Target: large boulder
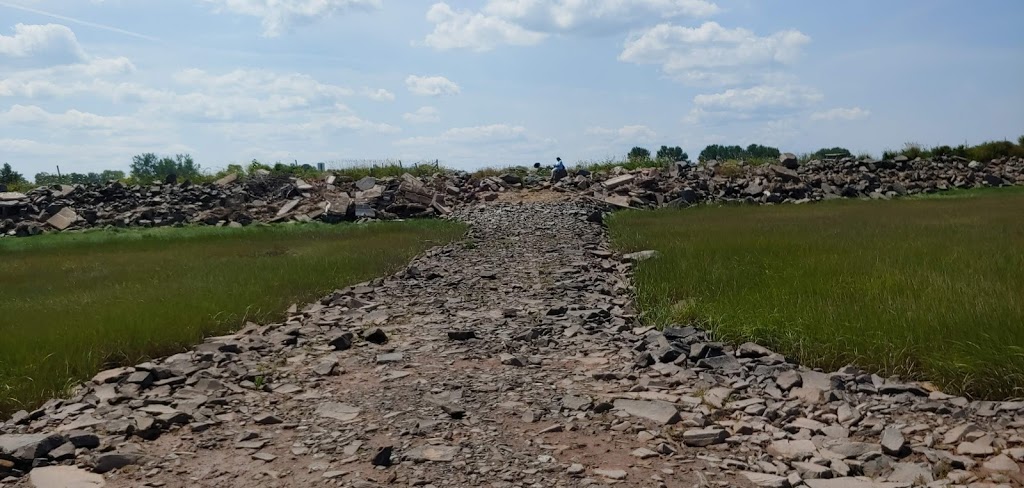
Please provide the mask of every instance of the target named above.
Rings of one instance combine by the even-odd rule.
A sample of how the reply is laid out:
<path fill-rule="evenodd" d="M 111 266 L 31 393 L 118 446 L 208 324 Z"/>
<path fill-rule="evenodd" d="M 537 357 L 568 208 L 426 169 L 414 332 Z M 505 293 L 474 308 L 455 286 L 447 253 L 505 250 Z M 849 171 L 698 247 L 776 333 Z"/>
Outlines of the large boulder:
<path fill-rule="evenodd" d="M 779 158 L 779 164 L 788 169 L 795 170 L 799 167 L 799 163 L 796 155 L 787 152 L 780 154 Z"/>

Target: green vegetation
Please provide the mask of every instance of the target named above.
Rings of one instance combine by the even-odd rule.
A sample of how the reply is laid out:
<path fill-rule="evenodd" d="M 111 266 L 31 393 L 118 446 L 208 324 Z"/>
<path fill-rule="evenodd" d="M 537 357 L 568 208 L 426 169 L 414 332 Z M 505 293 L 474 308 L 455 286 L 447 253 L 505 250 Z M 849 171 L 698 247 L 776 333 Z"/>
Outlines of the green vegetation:
<path fill-rule="evenodd" d="M 127 177 L 123 171 L 115 170 L 105 170 L 99 173 L 92 172 L 88 173 L 69 173 L 58 175 L 45 172 L 37 173 L 34 178 L 35 184 L 38 186 L 46 185 L 69 184 L 99 184 L 117 180 L 123 180 Z"/>
<path fill-rule="evenodd" d="M 842 147 L 834 147 L 830 148 L 823 148 L 809 155 L 807 159 L 820 159 L 818 160 L 829 158 L 840 158 L 852 156 L 852 152 L 847 149 Z"/>
<path fill-rule="evenodd" d="M 331 175 L 351 178 L 357 180 L 367 176 L 380 177 L 399 177 L 406 173 L 416 176 L 428 176 L 448 170 L 437 161 L 424 164 L 417 163 L 407 166 L 398 160 L 385 160 L 377 162 L 362 162 L 338 168 L 327 168 L 323 172 L 308 164 L 301 165 L 276 163 L 272 166 L 253 160 L 247 170 L 238 165 L 229 165 L 227 169 L 213 176 L 216 178 L 231 173 L 238 173 L 241 177 L 259 170 L 264 170 L 304 178 L 316 178 Z"/>
<path fill-rule="evenodd" d="M 13 188 L 22 186 L 27 183 L 22 174 L 14 171 L 9 163 L 4 163 L 2 167 L 0 167 L 0 184 L 8 187 L 14 192 Z"/>
<path fill-rule="evenodd" d="M 949 392 L 992 398 L 1020 397 L 1024 390 L 1024 252 L 1024 219 L 1020 219 L 1024 191 L 965 191 L 954 197 L 872 202 L 839 201 L 808 205 L 702 207 L 695 209 L 615 214 L 610 223 L 614 243 L 624 251 L 657 249 L 662 257 L 639 264 L 635 280 L 640 305 L 650 320 L 660 325 L 682 322 L 702 324 L 726 341 L 756 341 L 813 366 L 831 370 L 851 363 L 883 374 L 928 379 Z"/>
<path fill-rule="evenodd" d="M 175 158 L 165 157 L 161 158 L 152 153 L 146 153 L 134 156 L 130 168 L 132 178 L 138 181 L 145 181 L 162 180 L 170 176 L 174 176 L 181 181 L 188 180 L 196 180 L 202 176 L 202 168 L 187 154 L 177 154 Z"/>
<path fill-rule="evenodd" d="M 682 150 L 682 148 L 678 146 L 672 147 L 665 146 L 663 145 L 657 152 L 656 158 L 659 160 L 673 162 L 690 160 L 688 154 Z"/>
<path fill-rule="evenodd" d="M 901 155 L 914 159 L 920 157 L 924 159 L 942 156 L 954 156 L 982 162 L 987 162 L 997 158 L 1012 157 L 1024 157 L 1024 136 L 1020 136 L 1016 144 L 1008 140 L 1000 141 L 990 141 L 972 146 L 962 144 L 955 147 L 944 145 L 926 148 L 920 144 L 911 142 L 906 143 L 903 149 L 898 151 L 888 150 L 883 153 L 883 159 L 891 159 Z"/>
<path fill-rule="evenodd" d="M 666 167 L 669 163 L 668 161 L 656 159 L 632 159 L 622 160 L 610 157 L 601 160 L 581 161 L 577 162 L 575 167 L 577 170 L 582 169 L 593 172 L 597 172 L 608 171 L 615 167 L 620 166 L 627 170 L 631 170 L 643 168 L 655 168 Z"/>
<path fill-rule="evenodd" d="M 316 224 L 247 227 L 238 229 L 200 227 L 52 234 L 26 239 L 0 239 L 0 275 L 3 283 L 0 304 L 0 416 L 31 407 L 108 366 L 136 364 L 150 357 L 177 352 L 207 335 L 225 333 L 249 321 L 261 322 L 277 320 L 289 304 L 308 302 L 341 287 L 395 271 L 427 247 L 458 239 L 465 230 L 460 225 L 440 220 L 339 226 Z"/>
<path fill-rule="evenodd" d="M 777 159 L 781 153 L 777 148 L 765 146 L 757 144 L 751 144 L 745 148 L 737 145 L 731 146 L 725 146 L 716 144 L 712 144 L 703 149 L 698 157 L 699 161 L 720 160 L 744 160 L 756 164 L 768 162 L 777 162 Z"/>
<path fill-rule="evenodd" d="M 553 168 L 549 166 L 542 166 L 533 168 L 529 168 L 525 166 L 518 165 L 516 166 L 494 167 L 486 167 L 475 171 L 470 175 L 474 178 L 479 179 L 498 176 L 506 174 L 510 174 L 518 176 L 522 178 L 532 174 L 540 178 L 546 178 L 550 177 Z"/>
<path fill-rule="evenodd" d="M 650 151 L 647 149 L 642 147 L 636 146 L 629 151 L 627 155 L 627 160 L 631 161 L 638 160 L 650 160 Z"/>
<path fill-rule="evenodd" d="M 151 152 L 133 156 L 130 175 L 118 170 L 106 170 L 101 172 L 52 174 L 47 172 L 36 173 L 33 185 L 11 169 L 9 164 L 0 170 L 0 183 L 5 183 L 11 190 L 26 191 L 36 187 L 60 184 L 98 184 L 116 180 L 131 184 L 147 184 L 157 181 L 164 181 L 172 173 L 179 182 L 187 180 L 196 183 L 209 183 L 232 173 L 242 176 L 250 175 L 260 170 L 302 178 L 316 178 L 332 175 L 357 179 L 367 176 L 382 177 L 397 177 L 407 173 L 417 176 L 427 176 L 448 170 L 437 161 L 426 163 L 414 163 L 408 166 L 397 160 L 389 160 L 360 162 L 339 168 L 327 168 L 323 171 L 309 164 L 284 164 L 279 162 L 272 165 L 262 163 L 255 159 L 245 167 L 239 164 L 231 164 L 216 173 L 208 171 L 198 164 L 187 154 L 180 154 L 173 157 L 161 157 Z"/>

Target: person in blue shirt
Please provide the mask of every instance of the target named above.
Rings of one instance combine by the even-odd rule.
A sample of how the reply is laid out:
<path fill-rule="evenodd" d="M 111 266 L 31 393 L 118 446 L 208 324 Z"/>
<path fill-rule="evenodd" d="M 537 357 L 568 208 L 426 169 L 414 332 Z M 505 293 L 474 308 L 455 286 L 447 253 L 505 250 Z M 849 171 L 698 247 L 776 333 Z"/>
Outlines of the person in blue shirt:
<path fill-rule="evenodd" d="M 551 178 L 552 182 L 556 182 L 568 176 L 567 171 L 560 157 L 556 157 L 557 162 L 552 172 Z"/>

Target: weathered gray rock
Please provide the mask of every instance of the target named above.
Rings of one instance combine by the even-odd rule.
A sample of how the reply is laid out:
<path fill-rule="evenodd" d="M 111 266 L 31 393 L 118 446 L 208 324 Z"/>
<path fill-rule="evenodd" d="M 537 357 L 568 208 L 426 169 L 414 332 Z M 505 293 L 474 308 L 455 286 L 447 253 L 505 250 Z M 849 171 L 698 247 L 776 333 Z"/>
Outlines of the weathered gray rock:
<path fill-rule="evenodd" d="M 679 422 L 681 419 L 678 409 L 671 403 L 660 401 L 647 401 L 623 399 L 619 399 L 614 401 L 614 407 L 627 413 L 633 416 L 649 419 L 661 425 L 667 425 Z"/>
<path fill-rule="evenodd" d="M 594 474 L 608 479 L 615 480 L 623 480 L 627 478 L 628 474 L 626 471 L 619 469 L 595 469 Z"/>
<path fill-rule="evenodd" d="M 359 416 L 360 410 L 359 408 L 351 405 L 337 402 L 327 402 L 320 405 L 317 409 L 317 414 L 323 417 L 345 422 L 353 420 Z"/>
<path fill-rule="evenodd" d="M 0 458 L 5 458 L 24 463 L 30 462 L 34 459 L 46 457 L 48 453 L 65 442 L 64 436 L 57 434 L 5 434 L 0 436 Z"/>
<path fill-rule="evenodd" d="M 98 455 L 95 459 L 93 471 L 101 474 L 105 473 L 138 463 L 142 459 L 142 455 L 137 453 L 121 452 L 109 452 Z"/>
<path fill-rule="evenodd" d="M 888 427 L 883 432 L 881 438 L 881 445 L 884 453 L 893 456 L 902 457 L 909 454 L 909 447 L 906 442 L 904 437 L 898 428 Z"/>
<path fill-rule="evenodd" d="M 794 370 L 789 370 L 780 374 L 776 380 L 776 382 L 780 389 L 784 391 L 788 391 L 793 388 L 802 386 L 803 382 L 802 377 L 798 371 Z"/>
<path fill-rule="evenodd" d="M 768 454 L 780 459 L 789 461 L 806 459 L 812 456 L 817 452 L 817 448 L 814 443 L 808 440 L 779 440 L 771 443 L 767 449 Z"/>
<path fill-rule="evenodd" d="M 982 467 L 993 472 L 1019 474 L 1021 473 L 1021 469 L 1018 463 L 1005 454 L 1001 454 L 983 463 Z"/>
<path fill-rule="evenodd" d="M 741 475 L 758 487 L 771 488 L 790 488 L 791 485 L 789 481 L 786 477 L 763 473 L 751 472 L 741 472 Z"/>
<path fill-rule="evenodd" d="M 805 482 L 809 488 L 911 488 L 912 485 L 908 483 L 886 482 L 878 482 L 863 478 L 838 478 L 834 479 L 810 479 Z"/>
<path fill-rule="evenodd" d="M 64 207 L 45 222 L 57 230 L 62 231 L 74 224 L 78 218 L 78 215 L 69 207 Z"/>
<path fill-rule="evenodd" d="M 461 449 L 456 446 L 432 445 L 425 445 L 414 448 L 405 454 L 405 458 L 414 462 L 453 462 Z"/>
<path fill-rule="evenodd" d="M 34 469 L 30 474 L 29 480 L 32 486 L 36 488 L 101 488 L 105 486 L 105 480 L 101 474 L 91 473 L 74 466 L 48 466 Z"/>
<path fill-rule="evenodd" d="M 683 441 L 687 446 L 696 447 L 703 447 L 716 444 L 724 443 L 729 436 L 728 432 L 721 428 L 713 427 L 702 429 L 692 429 L 688 430 L 683 433 Z"/>
<path fill-rule="evenodd" d="M 797 158 L 795 154 L 789 153 L 781 153 L 778 159 L 780 164 L 786 168 L 794 170 L 799 168 L 799 163 Z"/>
<path fill-rule="evenodd" d="M 935 481 L 931 470 L 927 465 L 912 463 L 895 463 L 893 472 L 888 476 L 887 481 L 917 484 L 930 483 Z"/>
<path fill-rule="evenodd" d="M 830 468 L 817 464 L 809 462 L 793 462 L 793 466 L 804 480 L 813 479 L 825 479 L 832 478 L 832 472 Z"/>

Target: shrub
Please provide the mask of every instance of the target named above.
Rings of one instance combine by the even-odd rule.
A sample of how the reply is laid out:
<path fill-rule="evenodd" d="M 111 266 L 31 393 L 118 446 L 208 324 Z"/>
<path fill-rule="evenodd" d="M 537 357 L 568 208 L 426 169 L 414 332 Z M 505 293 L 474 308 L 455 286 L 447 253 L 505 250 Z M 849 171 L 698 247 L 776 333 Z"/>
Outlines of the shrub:
<path fill-rule="evenodd" d="M 14 171 L 9 163 L 4 163 L 2 167 L 0 167 L 0 184 L 9 185 L 19 185 L 27 182 L 22 174 Z"/>
<path fill-rule="evenodd" d="M 636 146 L 631 149 L 627 155 L 627 159 L 631 161 L 636 160 L 650 160 L 650 151 L 647 149 L 642 147 Z"/>
<path fill-rule="evenodd" d="M 134 156 L 130 168 L 132 178 L 140 182 L 150 182 L 154 180 L 162 180 L 173 174 L 180 180 L 195 180 L 201 178 L 203 174 L 200 165 L 196 164 L 189 154 L 178 154 L 174 158 L 166 157 L 161 158 L 152 152 Z"/>

